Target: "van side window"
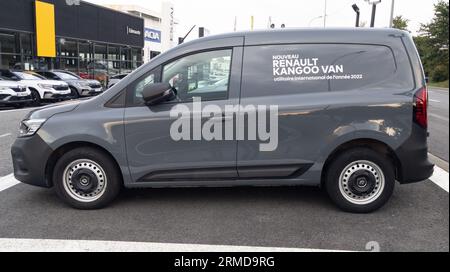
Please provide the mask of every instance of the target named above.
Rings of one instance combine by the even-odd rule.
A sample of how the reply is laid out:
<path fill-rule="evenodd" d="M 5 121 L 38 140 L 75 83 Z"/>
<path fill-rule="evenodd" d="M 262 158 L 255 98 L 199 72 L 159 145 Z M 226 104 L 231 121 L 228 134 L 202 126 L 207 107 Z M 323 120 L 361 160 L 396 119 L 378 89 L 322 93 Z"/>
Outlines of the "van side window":
<path fill-rule="evenodd" d="M 155 75 L 156 74 L 152 73 L 143 78 L 136 86 L 135 89 L 135 99 L 138 100 L 142 100 L 143 96 L 143 92 L 146 86 L 155 83 Z"/>
<path fill-rule="evenodd" d="M 143 98 L 143 92 L 146 86 L 150 84 L 157 83 L 159 82 L 161 68 L 159 67 L 155 69 L 154 69 L 140 78 L 141 79 L 137 80 L 135 84 L 132 84 L 131 89 L 132 91 L 130 92 L 129 101 L 131 101 L 131 104 L 135 106 L 141 106 L 145 104 Z"/>
<path fill-rule="evenodd" d="M 192 101 L 193 97 L 200 97 L 203 101 L 212 100 L 220 100 L 228 98 L 228 87 L 229 83 L 231 66 L 232 50 L 222 50 L 199 53 L 181 58 L 169 63 L 163 67 L 163 71 L 162 82 L 168 83 L 177 90 L 178 101 L 183 102 L 187 102 Z"/>

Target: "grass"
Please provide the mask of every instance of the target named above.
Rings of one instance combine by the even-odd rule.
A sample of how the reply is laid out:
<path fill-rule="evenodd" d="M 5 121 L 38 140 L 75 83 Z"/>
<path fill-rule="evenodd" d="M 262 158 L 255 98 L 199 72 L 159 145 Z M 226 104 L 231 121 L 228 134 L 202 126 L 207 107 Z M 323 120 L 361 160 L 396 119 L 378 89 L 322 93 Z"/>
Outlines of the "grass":
<path fill-rule="evenodd" d="M 449 80 L 445 80 L 447 81 L 439 82 L 430 82 L 428 85 L 431 87 L 448 88 L 449 88 Z"/>

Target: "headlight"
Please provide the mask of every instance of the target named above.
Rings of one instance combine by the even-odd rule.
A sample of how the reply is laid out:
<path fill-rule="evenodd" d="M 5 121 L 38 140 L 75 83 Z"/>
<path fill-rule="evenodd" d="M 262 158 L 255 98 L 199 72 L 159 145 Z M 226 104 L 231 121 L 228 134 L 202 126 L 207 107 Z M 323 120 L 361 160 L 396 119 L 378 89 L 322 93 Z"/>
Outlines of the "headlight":
<path fill-rule="evenodd" d="M 20 125 L 18 138 L 19 137 L 26 137 L 34 135 L 41 127 L 44 123 L 47 120 L 45 119 L 32 119 L 30 120 L 23 120 Z"/>
<path fill-rule="evenodd" d="M 38 84 L 39 87 L 45 89 L 53 89 L 53 85 L 47 84 Z"/>

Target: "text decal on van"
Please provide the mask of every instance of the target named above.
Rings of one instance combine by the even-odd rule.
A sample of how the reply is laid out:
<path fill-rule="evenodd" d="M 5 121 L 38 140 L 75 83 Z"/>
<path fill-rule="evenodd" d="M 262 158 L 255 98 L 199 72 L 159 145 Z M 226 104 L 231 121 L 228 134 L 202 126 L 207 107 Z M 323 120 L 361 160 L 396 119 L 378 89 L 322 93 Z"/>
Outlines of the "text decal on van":
<path fill-rule="evenodd" d="M 358 80 L 363 79 L 363 74 L 345 74 L 344 65 L 339 64 L 325 65 L 320 65 L 320 58 L 301 58 L 299 54 L 288 54 L 286 55 L 276 55 L 272 56 L 273 70 L 274 81 L 293 81 L 316 80 Z"/>

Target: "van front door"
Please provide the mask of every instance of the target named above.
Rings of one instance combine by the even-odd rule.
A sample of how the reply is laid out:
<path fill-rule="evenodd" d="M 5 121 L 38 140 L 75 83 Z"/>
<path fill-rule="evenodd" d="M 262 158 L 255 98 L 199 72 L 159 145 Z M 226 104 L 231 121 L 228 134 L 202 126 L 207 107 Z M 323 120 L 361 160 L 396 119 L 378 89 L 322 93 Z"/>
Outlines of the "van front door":
<path fill-rule="evenodd" d="M 225 141 L 224 132 L 214 128 L 224 128 L 227 121 L 227 116 L 223 115 L 226 105 L 237 105 L 239 98 L 242 51 L 240 47 L 191 54 L 172 61 L 147 74 L 128 88 L 128 100 L 132 100 L 131 106 L 126 108 L 125 115 L 125 133 L 127 144 L 128 163 L 133 180 L 137 182 L 149 182 L 166 184 L 170 182 L 183 183 L 188 181 L 191 186 L 198 182 L 232 179 L 237 177 L 236 161 L 237 143 L 234 139 Z M 176 91 L 177 95 L 176 99 L 153 106 L 143 105 L 142 92 L 145 86 L 155 82 L 168 82 Z M 202 109 L 213 109 L 213 113 L 202 112 Z"/>

